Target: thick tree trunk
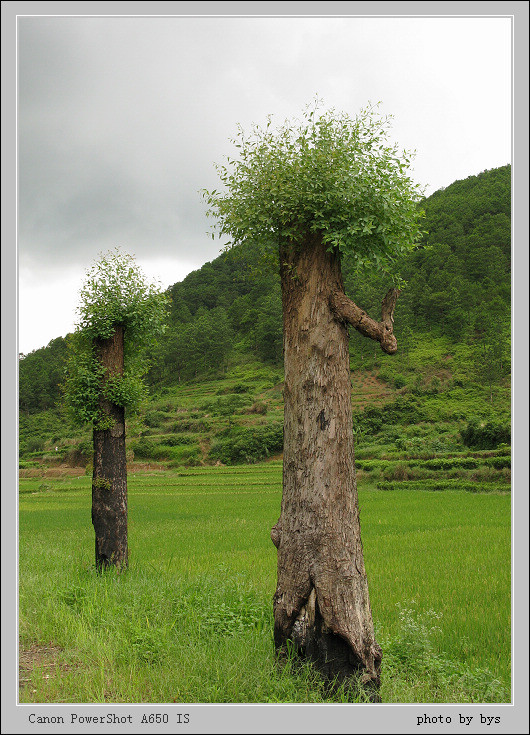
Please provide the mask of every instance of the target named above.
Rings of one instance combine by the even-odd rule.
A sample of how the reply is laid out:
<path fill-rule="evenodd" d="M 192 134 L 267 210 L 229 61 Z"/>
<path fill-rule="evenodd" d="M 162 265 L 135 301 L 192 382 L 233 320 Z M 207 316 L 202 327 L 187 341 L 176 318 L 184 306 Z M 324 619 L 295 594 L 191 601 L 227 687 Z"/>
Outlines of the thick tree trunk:
<path fill-rule="evenodd" d="M 341 301 L 344 294 L 339 257 L 327 252 L 316 235 L 298 249 L 280 248 L 280 262 L 284 323 L 284 360 L 285 364 L 283 494 L 280 519 L 270 534 L 278 550 L 278 581 L 274 599 L 275 645 L 281 652 L 290 641 L 299 653 L 313 661 L 326 677 L 342 682 L 361 681 L 370 690 L 372 701 L 378 701 L 381 649 L 375 640 L 361 540 L 354 456 L 347 321 L 353 320 L 335 300 Z M 383 331 L 376 336 L 369 334 L 373 339 L 384 340 Z"/>
<path fill-rule="evenodd" d="M 126 568 L 128 561 L 127 521 L 127 483 L 124 408 L 101 397 L 100 408 L 104 416 L 109 418 L 110 428 L 93 429 L 94 456 L 92 490 L 92 521 L 95 532 L 95 551 L 96 567 L 99 571 L 112 565 L 119 569 Z M 124 373 L 124 331 L 122 326 L 118 325 L 113 336 L 105 340 L 97 340 L 95 345 L 97 356 L 106 371 L 106 376 Z"/>

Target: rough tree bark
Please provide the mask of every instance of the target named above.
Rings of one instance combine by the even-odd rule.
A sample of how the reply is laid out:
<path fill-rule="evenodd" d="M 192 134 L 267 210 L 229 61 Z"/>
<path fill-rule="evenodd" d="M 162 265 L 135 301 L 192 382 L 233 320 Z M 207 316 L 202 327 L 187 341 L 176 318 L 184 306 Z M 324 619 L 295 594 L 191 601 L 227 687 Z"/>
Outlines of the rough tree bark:
<path fill-rule="evenodd" d="M 339 682 L 360 680 L 370 693 L 372 701 L 379 701 L 381 649 L 375 640 L 361 540 L 355 469 L 347 322 L 365 335 L 380 342 L 386 352 L 395 352 L 397 347 L 392 331 L 392 315 L 398 292 L 392 289 L 385 298 L 381 323 L 374 321 L 345 296 L 339 256 L 327 252 L 319 237 L 308 237 L 302 248 L 280 247 L 280 265 L 284 322 L 284 361 L 285 365 L 283 491 L 280 519 L 271 532 L 271 537 L 278 550 L 278 581 L 274 598 L 275 646 L 280 651 L 285 650 L 289 641 L 300 654 L 312 660 L 325 676 Z"/>
<path fill-rule="evenodd" d="M 127 519 L 127 484 L 125 434 L 125 415 L 124 408 L 109 401 L 102 396 L 98 404 L 103 414 L 111 418 L 113 424 L 107 429 L 94 429 L 93 434 L 94 457 L 93 464 L 92 497 L 92 521 L 95 532 L 95 547 L 96 569 L 101 570 L 113 565 L 118 569 L 126 568 L 128 561 Z M 108 339 L 96 339 L 95 346 L 97 357 L 105 369 L 105 380 L 112 374 L 123 374 L 124 366 L 124 328 L 117 324 L 114 334 Z"/>

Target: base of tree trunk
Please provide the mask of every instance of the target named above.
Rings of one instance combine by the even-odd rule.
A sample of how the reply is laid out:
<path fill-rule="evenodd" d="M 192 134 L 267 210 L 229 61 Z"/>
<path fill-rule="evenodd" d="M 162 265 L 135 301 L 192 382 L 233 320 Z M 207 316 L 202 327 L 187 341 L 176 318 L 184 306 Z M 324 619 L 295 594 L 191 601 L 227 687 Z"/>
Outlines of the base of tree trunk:
<path fill-rule="evenodd" d="M 381 703 L 381 698 L 379 692 L 380 684 L 381 649 L 376 644 L 378 656 L 375 661 L 376 678 L 366 675 L 365 663 L 357 657 L 345 640 L 329 629 L 321 616 L 315 590 L 313 589 L 306 604 L 302 609 L 292 629 L 291 636 L 287 639 L 281 631 L 275 628 L 275 646 L 280 659 L 291 652 L 302 661 L 304 660 L 312 662 L 315 668 L 323 677 L 327 691 L 332 695 L 341 687 L 360 692 L 372 703 Z"/>
<path fill-rule="evenodd" d="M 124 415 L 121 408 L 121 416 L 111 430 L 103 431 L 94 431 L 94 469 L 92 483 L 92 519 L 95 535 L 95 562 L 97 571 L 102 571 L 111 567 L 121 570 L 128 566 L 128 530 L 127 487 L 124 422 L 119 420 Z M 115 414 L 120 414 L 119 407 L 116 407 Z"/>

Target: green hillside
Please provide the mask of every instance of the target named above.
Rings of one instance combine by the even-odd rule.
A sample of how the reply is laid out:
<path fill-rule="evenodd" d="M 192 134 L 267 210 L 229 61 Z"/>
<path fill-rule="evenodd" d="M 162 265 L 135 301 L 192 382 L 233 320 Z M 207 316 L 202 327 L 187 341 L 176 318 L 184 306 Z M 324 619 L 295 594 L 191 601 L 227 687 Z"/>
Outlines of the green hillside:
<path fill-rule="evenodd" d="M 377 344 L 351 331 L 352 398 L 359 470 L 381 483 L 458 480 L 470 486 L 487 483 L 489 489 L 509 486 L 509 458 L 505 457 L 510 440 L 510 166 L 505 166 L 459 181 L 427 198 L 422 204 L 426 212 L 426 247 L 413 253 L 403 274 L 407 283 L 397 304 L 395 330 L 400 348 L 396 356 L 384 355 Z M 169 329 L 151 358 L 150 397 L 141 416 L 128 422 L 128 455 L 131 466 L 175 467 L 205 464 L 255 462 L 282 453 L 282 328 L 279 280 L 272 266 L 263 266 L 256 253 L 244 256 L 234 249 L 202 267 L 169 289 L 172 301 Z M 58 338 L 20 360 L 20 456 L 22 473 L 31 474 L 43 471 L 67 472 L 69 467 L 84 468 L 90 464 L 91 440 L 89 428 L 74 427 L 61 405 L 60 389 L 69 339 Z M 374 276 L 356 274 L 345 260 L 344 277 L 347 294 L 376 317 L 387 285 Z M 424 463 L 436 459 L 450 463 L 436 467 Z"/>

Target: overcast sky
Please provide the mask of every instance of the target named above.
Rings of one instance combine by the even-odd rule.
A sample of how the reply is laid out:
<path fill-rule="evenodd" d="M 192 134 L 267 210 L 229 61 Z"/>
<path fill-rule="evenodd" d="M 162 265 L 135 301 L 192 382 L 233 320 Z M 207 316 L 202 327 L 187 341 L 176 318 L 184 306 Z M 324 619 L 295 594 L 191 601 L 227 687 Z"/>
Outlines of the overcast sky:
<path fill-rule="evenodd" d="M 394 115 L 392 136 L 401 147 L 417 150 L 413 176 L 428 194 L 457 180 L 511 162 L 511 26 L 509 18 L 322 17 L 318 18 L 144 17 L 25 17 L 18 20 L 18 173 L 19 351 L 27 353 L 73 330 L 79 290 L 86 271 L 100 252 L 118 246 L 135 255 L 147 275 L 167 287 L 220 254 L 220 243 L 209 235 L 212 226 L 198 190 L 218 186 L 214 164 L 235 153 L 229 141 L 238 125 L 263 124 L 270 112 L 278 125 L 287 117 L 297 117 L 317 93 L 327 106 L 354 115 L 369 102 L 382 102 L 381 112 Z"/>

